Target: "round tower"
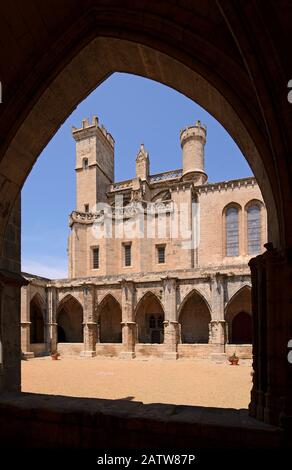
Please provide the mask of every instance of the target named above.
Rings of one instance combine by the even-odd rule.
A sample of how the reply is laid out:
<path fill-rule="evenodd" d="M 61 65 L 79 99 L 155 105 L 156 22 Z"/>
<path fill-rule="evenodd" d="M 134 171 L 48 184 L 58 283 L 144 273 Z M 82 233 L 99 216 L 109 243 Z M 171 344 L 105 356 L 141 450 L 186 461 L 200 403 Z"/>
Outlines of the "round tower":
<path fill-rule="evenodd" d="M 206 141 L 206 126 L 202 125 L 200 121 L 197 121 L 194 126 L 190 126 L 180 131 L 180 140 L 183 153 L 183 169 L 182 180 L 193 180 L 197 185 L 204 184 L 207 180 L 207 176 L 204 170 L 204 148 Z"/>

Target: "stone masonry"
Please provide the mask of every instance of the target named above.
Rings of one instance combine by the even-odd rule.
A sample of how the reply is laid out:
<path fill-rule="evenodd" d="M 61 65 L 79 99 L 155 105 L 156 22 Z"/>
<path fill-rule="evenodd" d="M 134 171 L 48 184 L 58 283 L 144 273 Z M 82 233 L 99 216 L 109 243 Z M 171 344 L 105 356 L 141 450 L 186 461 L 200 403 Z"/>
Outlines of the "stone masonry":
<path fill-rule="evenodd" d="M 248 264 L 251 257 L 262 252 L 266 241 L 267 225 L 266 211 L 260 190 L 254 177 L 211 183 L 206 180 L 204 151 L 207 130 L 198 120 L 194 125 L 181 130 L 182 168 L 159 174 L 151 175 L 149 154 L 142 143 L 136 158 L 136 173 L 135 178 L 120 182 L 114 182 L 114 140 L 95 116 L 91 124 L 86 118 L 79 129 L 73 128 L 72 133 L 76 143 L 76 176 L 77 194 L 76 209 L 70 215 L 69 222 L 71 230 L 68 246 L 69 275 L 67 279 L 51 280 L 23 273 L 29 284 L 22 287 L 21 312 L 22 354 L 27 357 L 45 354 L 57 350 L 62 354 L 78 354 L 88 356 L 103 355 L 130 358 L 145 356 L 156 356 L 168 359 L 202 357 L 219 359 L 235 351 L 242 357 L 251 357 L 251 282 Z"/>

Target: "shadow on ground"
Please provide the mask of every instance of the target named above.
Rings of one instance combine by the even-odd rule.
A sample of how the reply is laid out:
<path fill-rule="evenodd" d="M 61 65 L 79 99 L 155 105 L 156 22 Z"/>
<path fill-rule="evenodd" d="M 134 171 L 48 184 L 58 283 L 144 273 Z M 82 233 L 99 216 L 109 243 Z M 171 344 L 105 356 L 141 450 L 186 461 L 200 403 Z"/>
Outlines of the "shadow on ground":
<path fill-rule="evenodd" d="M 129 396 L 118 400 L 81 398 L 28 393 L 15 393 L 0 396 L 0 440 L 2 448 L 101 448 L 105 449 L 174 448 L 278 448 L 285 445 L 284 434 L 280 429 L 260 422 L 248 416 L 248 412 L 245 408 L 240 410 L 154 403 L 149 404 L 133 401 L 133 397 Z"/>

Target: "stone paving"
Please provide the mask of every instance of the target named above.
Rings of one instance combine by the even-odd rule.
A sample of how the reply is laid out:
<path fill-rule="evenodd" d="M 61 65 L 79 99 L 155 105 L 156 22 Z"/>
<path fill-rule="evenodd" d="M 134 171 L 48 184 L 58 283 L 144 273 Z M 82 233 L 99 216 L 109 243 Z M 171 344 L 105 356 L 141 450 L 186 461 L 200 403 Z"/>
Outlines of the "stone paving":
<path fill-rule="evenodd" d="M 241 361 L 240 366 L 232 366 L 227 363 L 216 363 L 205 360 L 195 361 L 189 360 L 165 361 L 157 359 L 145 360 L 127 360 L 94 358 L 90 359 L 63 358 L 55 362 L 48 358 L 37 358 L 22 362 L 22 391 L 27 392 L 78 397 L 87 397 L 107 399 L 122 399 L 142 402 L 146 404 L 151 403 L 190 405 L 239 409 L 248 407 L 251 387 L 251 366 L 250 361 Z"/>

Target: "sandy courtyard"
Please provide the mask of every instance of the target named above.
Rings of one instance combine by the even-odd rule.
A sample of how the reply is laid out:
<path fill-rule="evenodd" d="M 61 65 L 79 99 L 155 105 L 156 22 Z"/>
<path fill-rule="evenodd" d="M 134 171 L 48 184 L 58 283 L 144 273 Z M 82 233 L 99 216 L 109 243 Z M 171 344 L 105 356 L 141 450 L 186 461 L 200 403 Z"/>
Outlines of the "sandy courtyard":
<path fill-rule="evenodd" d="M 242 363 L 238 366 L 234 366 L 203 361 L 185 361 L 181 360 L 174 362 L 158 360 L 148 361 L 136 360 L 128 361 L 112 359 L 89 359 L 69 358 L 53 361 L 49 358 L 38 358 L 22 362 L 22 391 L 79 397 L 88 397 L 114 399 L 125 399 L 147 403 L 161 403 L 240 408 L 247 408 L 250 399 L 251 379 L 251 365 Z"/>

